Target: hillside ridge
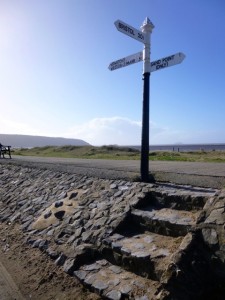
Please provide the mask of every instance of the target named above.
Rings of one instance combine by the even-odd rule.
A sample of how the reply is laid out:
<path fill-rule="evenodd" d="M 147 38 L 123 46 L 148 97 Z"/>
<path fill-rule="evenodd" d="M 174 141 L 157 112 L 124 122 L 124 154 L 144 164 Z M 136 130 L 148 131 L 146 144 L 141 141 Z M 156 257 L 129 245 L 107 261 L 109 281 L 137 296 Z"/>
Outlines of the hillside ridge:
<path fill-rule="evenodd" d="M 10 134 L 0 134 L 0 143 L 4 145 L 9 145 L 16 148 L 28 148 L 33 147 L 54 146 L 62 146 L 66 145 L 81 146 L 85 146 L 90 145 L 90 144 L 83 140 L 79 139 L 68 138 L 58 137 L 36 136 L 30 135 Z"/>

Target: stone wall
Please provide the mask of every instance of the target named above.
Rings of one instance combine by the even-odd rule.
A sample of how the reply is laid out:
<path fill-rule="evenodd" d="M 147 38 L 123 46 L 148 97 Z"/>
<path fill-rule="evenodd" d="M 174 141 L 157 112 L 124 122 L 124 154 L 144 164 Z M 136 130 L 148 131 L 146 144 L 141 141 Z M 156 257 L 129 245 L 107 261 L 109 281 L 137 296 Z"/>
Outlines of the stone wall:
<path fill-rule="evenodd" d="M 225 212 L 225 191 L 187 186 L 177 186 L 170 184 L 149 184 L 119 180 L 106 180 L 74 174 L 70 174 L 35 168 L 27 168 L 11 165 L 1 165 L 0 176 L 0 221 L 8 224 L 19 223 L 24 234 L 25 241 L 32 247 L 36 247 L 43 251 L 69 274 L 78 278 L 85 286 L 107 299 L 224 299 L 225 295 L 224 287 L 225 273 L 224 259 L 225 255 L 224 236 Z"/>

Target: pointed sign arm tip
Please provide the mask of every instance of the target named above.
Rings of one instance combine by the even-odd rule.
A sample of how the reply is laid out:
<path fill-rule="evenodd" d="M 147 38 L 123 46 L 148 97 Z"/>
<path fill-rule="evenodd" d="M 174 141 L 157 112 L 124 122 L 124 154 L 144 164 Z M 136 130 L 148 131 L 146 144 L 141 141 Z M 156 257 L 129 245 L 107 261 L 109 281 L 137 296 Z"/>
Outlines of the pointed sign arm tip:
<path fill-rule="evenodd" d="M 182 62 L 186 57 L 186 55 L 184 53 L 180 52 L 179 55 L 182 59 Z"/>

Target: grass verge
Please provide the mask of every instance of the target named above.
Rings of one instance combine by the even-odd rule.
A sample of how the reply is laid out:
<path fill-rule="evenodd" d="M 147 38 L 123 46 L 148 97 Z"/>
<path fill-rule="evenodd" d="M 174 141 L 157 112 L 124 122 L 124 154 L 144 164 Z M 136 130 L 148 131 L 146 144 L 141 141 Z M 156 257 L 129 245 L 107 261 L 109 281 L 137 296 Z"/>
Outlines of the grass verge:
<path fill-rule="evenodd" d="M 103 159 L 126 160 L 140 160 L 140 151 L 136 149 L 130 147 L 108 146 L 97 147 L 89 146 L 64 146 L 60 147 L 50 146 L 44 147 L 37 147 L 29 149 L 24 148 L 20 149 L 13 149 L 13 155 L 32 156 L 52 157 L 73 158 L 96 159 Z M 225 162 L 225 151 L 192 151 L 188 152 L 162 151 L 155 151 L 149 153 L 149 159 L 153 161 L 178 161 L 201 162 Z"/>

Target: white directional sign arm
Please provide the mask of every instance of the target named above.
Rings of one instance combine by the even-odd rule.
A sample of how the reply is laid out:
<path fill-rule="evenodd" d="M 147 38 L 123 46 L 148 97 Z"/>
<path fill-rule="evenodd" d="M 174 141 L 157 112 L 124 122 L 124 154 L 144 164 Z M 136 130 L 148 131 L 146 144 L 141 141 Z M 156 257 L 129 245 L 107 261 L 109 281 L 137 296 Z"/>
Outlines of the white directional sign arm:
<path fill-rule="evenodd" d="M 147 42 L 146 41 L 146 34 L 135 28 L 131 26 L 120 20 L 118 20 L 114 22 L 115 26 L 116 26 L 117 30 L 135 39 L 143 43 Z"/>
<path fill-rule="evenodd" d="M 179 64 L 184 60 L 185 56 L 183 53 L 179 52 L 179 53 L 162 58 L 155 61 L 151 62 L 151 72 L 152 72 L 168 67 L 178 64 Z"/>
<path fill-rule="evenodd" d="M 139 52 L 134 54 L 117 60 L 111 63 L 110 64 L 108 67 L 111 71 L 124 67 L 128 66 L 135 63 L 139 62 L 143 60 L 143 53 L 141 52 Z"/>

